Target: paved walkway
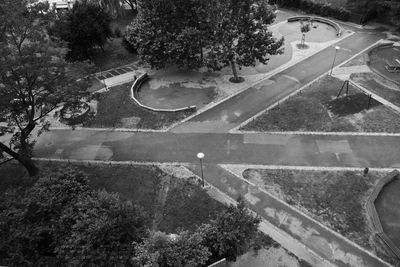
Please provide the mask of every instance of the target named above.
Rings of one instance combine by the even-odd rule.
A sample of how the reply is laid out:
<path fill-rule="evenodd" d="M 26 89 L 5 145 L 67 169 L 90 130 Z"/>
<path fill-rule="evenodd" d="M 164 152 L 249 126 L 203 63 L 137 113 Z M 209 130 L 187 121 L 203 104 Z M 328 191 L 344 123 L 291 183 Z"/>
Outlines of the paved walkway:
<path fill-rule="evenodd" d="M 400 136 L 361 136 L 343 135 L 339 136 L 323 135 L 303 135 L 252 133 L 241 134 L 211 133 L 187 133 L 183 134 L 169 133 L 140 133 L 85 130 L 53 130 L 40 136 L 35 146 L 35 156 L 40 157 L 73 159 L 94 160 L 169 162 L 197 162 L 196 153 L 202 150 L 206 155 L 205 162 L 210 162 L 218 164 L 249 164 L 295 166 L 326 166 L 373 168 L 400 168 Z"/>
<path fill-rule="evenodd" d="M 353 243 L 345 239 L 283 202 L 278 200 L 258 187 L 226 171 L 217 165 L 207 163 L 204 167 L 204 177 L 206 177 L 207 181 L 220 190 L 235 199 L 240 195 L 244 196 L 249 208 L 265 219 L 273 225 L 283 230 L 315 252 L 320 258 L 324 259 L 337 266 L 379 267 L 388 265 L 366 251 L 358 247 Z M 327 266 L 330 265 L 317 259 L 313 259 L 315 266 Z M 198 164 L 190 167 L 193 172 L 200 175 Z"/>

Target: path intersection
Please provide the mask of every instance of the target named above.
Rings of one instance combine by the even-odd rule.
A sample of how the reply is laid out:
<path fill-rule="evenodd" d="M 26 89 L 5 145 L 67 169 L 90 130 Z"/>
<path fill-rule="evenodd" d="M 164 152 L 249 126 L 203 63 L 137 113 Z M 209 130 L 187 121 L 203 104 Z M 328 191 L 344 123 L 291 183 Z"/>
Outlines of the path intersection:
<path fill-rule="evenodd" d="M 369 31 L 351 27 L 355 33 L 333 45 L 294 65 L 264 80 L 242 92 L 189 119 L 167 131 L 141 132 L 90 129 L 68 130 L 53 130 L 42 135 L 37 141 L 34 154 L 36 158 L 90 161 L 123 162 L 127 164 L 131 162 L 166 162 L 183 164 L 196 174 L 200 175 L 196 153 L 202 151 L 206 154 L 204 175 L 208 183 L 229 197 L 235 198 L 240 194 L 245 196 L 250 208 L 266 221 L 264 232 L 270 234 L 291 251 L 296 251 L 296 255 L 316 266 L 367 266 L 376 267 L 389 265 L 377 257 L 294 208 L 226 169 L 220 164 L 267 165 L 284 168 L 306 167 L 327 168 L 335 167 L 344 168 L 400 168 L 400 135 L 302 134 L 243 133 L 230 131 L 271 105 L 301 88 L 330 71 L 335 45 L 340 46 L 335 62 L 336 66 L 367 49 L 386 36 L 380 32 Z"/>

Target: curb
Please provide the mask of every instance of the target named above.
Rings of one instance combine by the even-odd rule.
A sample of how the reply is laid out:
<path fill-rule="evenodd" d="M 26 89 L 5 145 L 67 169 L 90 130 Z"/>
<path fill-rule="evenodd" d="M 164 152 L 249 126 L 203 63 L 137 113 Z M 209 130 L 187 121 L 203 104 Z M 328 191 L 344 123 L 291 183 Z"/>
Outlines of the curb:
<path fill-rule="evenodd" d="M 160 133 L 167 132 L 167 130 L 165 129 L 156 130 L 152 129 L 142 129 L 118 128 L 98 128 L 82 127 L 78 126 L 80 127 L 49 127 L 49 130 L 66 130 L 85 131 L 97 131 L 102 132 L 100 131 L 109 132 L 145 132 Z"/>
<path fill-rule="evenodd" d="M 365 168 L 363 167 L 334 167 L 330 166 L 326 167 L 306 166 L 301 166 L 279 165 L 273 165 L 241 164 L 218 164 L 225 169 L 225 165 L 228 168 L 232 167 L 237 167 L 250 169 L 254 169 L 277 170 L 287 170 L 310 171 L 344 171 L 363 172 Z M 396 168 L 369 168 L 369 171 L 380 172 L 390 172 L 394 170 Z"/>
<path fill-rule="evenodd" d="M 400 137 L 400 133 L 390 133 L 368 132 L 320 132 L 314 131 L 316 132 L 308 131 L 254 131 L 248 131 L 236 130 L 229 133 L 234 134 L 253 134 L 286 135 L 294 135 L 315 136 L 344 136 L 377 137 L 379 136 L 383 137 Z"/>

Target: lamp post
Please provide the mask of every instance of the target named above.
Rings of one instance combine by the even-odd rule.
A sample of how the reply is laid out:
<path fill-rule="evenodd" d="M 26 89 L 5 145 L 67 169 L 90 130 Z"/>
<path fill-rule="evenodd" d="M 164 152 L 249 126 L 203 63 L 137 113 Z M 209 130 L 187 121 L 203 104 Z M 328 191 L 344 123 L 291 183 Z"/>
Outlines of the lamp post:
<path fill-rule="evenodd" d="M 204 157 L 205 156 L 204 153 L 200 152 L 198 154 L 197 152 L 197 157 L 200 161 L 201 171 L 202 185 L 204 188 L 204 180 L 203 171 L 202 160 Z"/>
<path fill-rule="evenodd" d="M 337 51 L 341 48 L 339 46 L 335 46 L 335 52 L 334 56 L 333 61 L 330 72 L 330 76 L 332 76 L 333 69 L 337 53 Z"/>

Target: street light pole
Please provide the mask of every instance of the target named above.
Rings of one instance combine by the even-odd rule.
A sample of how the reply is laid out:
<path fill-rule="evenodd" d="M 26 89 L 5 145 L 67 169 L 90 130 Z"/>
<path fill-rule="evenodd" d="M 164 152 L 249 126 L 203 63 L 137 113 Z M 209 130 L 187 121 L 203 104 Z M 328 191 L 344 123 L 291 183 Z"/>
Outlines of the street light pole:
<path fill-rule="evenodd" d="M 202 187 L 204 187 L 204 183 L 203 168 L 202 159 L 203 159 L 205 155 L 203 154 L 205 153 L 199 152 L 197 155 L 197 157 L 200 161 L 201 173 L 202 183 Z"/>
<path fill-rule="evenodd" d="M 341 48 L 339 46 L 335 46 L 335 52 L 332 65 L 331 67 L 330 74 L 328 75 L 332 76 L 333 68 L 334 66 L 337 53 L 337 51 Z"/>

